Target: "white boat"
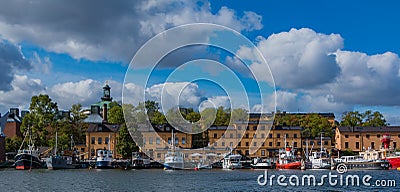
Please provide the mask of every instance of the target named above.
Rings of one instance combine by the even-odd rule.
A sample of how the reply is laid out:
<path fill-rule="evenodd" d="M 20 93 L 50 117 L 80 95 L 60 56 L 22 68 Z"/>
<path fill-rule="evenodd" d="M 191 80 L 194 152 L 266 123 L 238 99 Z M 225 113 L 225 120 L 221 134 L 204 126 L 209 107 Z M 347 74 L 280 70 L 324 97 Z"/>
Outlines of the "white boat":
<path fill-rule="evenodd" d="M 165 154 L 164 164 L 164 168 L 167 169 L 171 169 L 175 170 L 180 169 L 184 169 L 184 159 L 183 155 L 180 151 L 176 150 L 175 145 L 175 136 L 172 129 L 172 138 L 171 143 L 172 141 L 172 146 L 170 150 Z"/>
<path fill-rule="evenodd" d="M 274 168 L 274 163 L 270 159 L 266 160 L 268 159 L 262 159 L 258 157 L 256 158 L 254 158 L 252 163 L 251 164 L 251 168 L 256 169 L 269 169 Z"/>
<path fill-rule="evenodd" d="M 110 141 L 108 144 L 108 149 L 98 150 L 97 152 L 96 165 L 96 169 L 107 169 L 114 168 L 113 163 L 113 152 L 114 151 L 110 150 Z M 111 142 L 111 136 L 109 136 L 110 140 Z"/>
<path fill-rule="evenodd" d="M 310 166 L 309 168 L 307 163 L 306 165 L 308 166 L 305 168 L 310 169 L 330 169 L 331 167 L 331 161 L 328 155 L 325 151 L 320 151 L 318 152 L 312 152 L 310 157 L 309 155 L 309 157 Z"/>
<path fill-rule="evenodd" d="M 231 154 L 226 155 L 223 160 L 223 169 L 238 169 L 243 168 L 241 161 L 242 156 L 239 154 L 233 154 L 229 153 Z"/>
<path fill-rule="evenodd" d="M 150 168 L 150 163 L 151 163 L 150 159 L 147 155 L 142 152 L 133 152 L 132 155 L 132 166 L 131 164 L 132 169 L 137 169 Z"/>
<path fill-rule="evenodd" d="M 339 165 L 343 164 L 344 165 L 349 169 L 353 169 L 372 170 L 376 170 L 389 169 L 389 167 L 390 163 L 386 160 L 379 160 L 381 159 L 376 160 L 372 160 L 364 159 L 363 156 L 343 156 L 339 158 L 332 159 L 331 165 L 331 169 L 336 169 Z"/>

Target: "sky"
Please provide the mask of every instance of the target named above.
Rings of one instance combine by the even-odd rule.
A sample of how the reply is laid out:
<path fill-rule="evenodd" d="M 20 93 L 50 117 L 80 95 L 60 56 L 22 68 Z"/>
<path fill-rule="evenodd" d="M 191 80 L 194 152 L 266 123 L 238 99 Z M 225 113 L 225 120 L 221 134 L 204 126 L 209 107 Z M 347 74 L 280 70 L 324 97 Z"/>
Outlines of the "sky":
<path fill-rule="evenodd" d="M 0 113 L 4 113 L 12 107 L 29 108 L 30 98 L 38 94 L 48 94 L 58 105 L 60 109 L 69 109 L 72 104 L 80 103 L 87 108 L 100 99 L 102 87 L 108 80 L 114 100 L 121 100 L 124 91 L 124 100 L 134 103 L 140 101 L 143 93 L 146 98 L 161 100 L 160 94 L 164 93 L 167 104 L 176 103 L 180 105 L 196 108 L 213 105 L 226 107 L 247 105 L 252 112 L 279 110 L 291 112 L 334 112 L 338 121 L 344 111 L 380 110 L 391 125 L 400 125 L 400 48 L 399 1 L 348 1 L 340 0 L 332 2 L 319 0 L 303 1 L 210 0 L 200 1 L 175 0 L 155 1 L 73 1 L 63 2 L 47 0 L 12 1 L 0 0 Z M 209 46 L 193 46 L 177 49 L 163 58 L 153 70 L 147 60 L 132 60 L 146 43 L 160 33 L 175 27 L 195 23 L 211 23 L 234 29 L 255 45 L 242 45 L 230 31 L 195 30 L 190 33 L 178 32 L 165 36 L 144 54 L 146 59 L 154 59 L 153 56 L 177 42 L 200 41 L 215 44 L 222 43 L 228 47 L 232 46 L 232 52 Z M 261 53 L 269 68 L 265 68 L 257 54 Z M 181 93 L 180 98 L 173 98 L 176 92 Z M 197 76 L 204 78 L 196 80 L 188 78 Z M 152 73 L 146 76 L 144 72 L 150 69 Z"/>

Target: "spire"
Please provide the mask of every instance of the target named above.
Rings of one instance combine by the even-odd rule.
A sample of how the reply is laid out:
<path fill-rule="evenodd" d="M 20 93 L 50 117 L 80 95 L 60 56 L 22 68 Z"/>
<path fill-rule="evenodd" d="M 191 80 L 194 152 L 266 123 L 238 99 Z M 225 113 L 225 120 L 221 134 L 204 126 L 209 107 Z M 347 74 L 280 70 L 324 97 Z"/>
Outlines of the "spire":
<path fill-rule="evenodd" d="M 108 86 L 108 81 L 107 79 L 106 84 L 103 88 L 103 97 L 100 99 L 103 101 L 112 101 L 111 93 L 110 91 L 111 89 L 109 85 Z"/>

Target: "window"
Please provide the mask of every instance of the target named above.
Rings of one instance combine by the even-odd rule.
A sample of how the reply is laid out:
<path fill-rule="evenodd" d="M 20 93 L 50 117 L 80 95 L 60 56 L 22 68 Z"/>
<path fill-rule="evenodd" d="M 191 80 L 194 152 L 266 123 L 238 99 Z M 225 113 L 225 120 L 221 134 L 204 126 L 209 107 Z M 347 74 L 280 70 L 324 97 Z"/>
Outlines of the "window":
<path fill-rule="evenodd" d="M 95 156 L 95 150 L 93 149 L 91 149 L 91 156 Z"/>
<path fill-rule="evenodd" d="M 359 149 L 359 142 L 354 143 L 356 144 L 356 149 Z"/>
<path fill-rule="evenodd" d="M 186 140 L 183 136 L 181 142 L 183 143 L 181 144 L 186 144 Z"/>
<path fill-rule="evenodd" d="M 269 134 L 269 138 L 272 138 L 272 134 Z"/>
<path fill-rule="evenodd" d="M 289 142 L 286 142 L 286 146 L 289 146 Z"/>
<path fill-rule="evenodd" d="M 296 138 L 297 138 L 297 134 L 294 134 L 293 137 Z"/>
<path fill-rule="evenodd" d="M 213 137 L 216 138 L 218 137 L 217 132 L 216 134 L 215 132 Z"/>
<path fill-rule="evenodd" d="M 345 142 L 345 148 L 349 148 L 349 143 L 347 142 Z"/>
<path fill-rule="evenodd" d="M 230 145 L 228 146 L 233 147 L 233 142 L 230 142 Z"/>
<path fill-rule="evenodd" d="M 398 138 L 400 138 L 400 134 L 399 133 Z"/>
<path fill-rule="evenodd" d="M 261 156 L 265 156 L 265 150 L 261 150 Z"/>
<path fill-rule="evenodd" d="M 262 127 L 261 125 L 261 130 L 266 130 L 264 129 L 266 128 L 264 124 Z"/>
<path fill-rule="evenodd" d="M 257 146 L 257 142 L 253 142 L 253 146 Z"/>
<path fill-rule="evenodd" d="M 246 130 L 249 130 L 249 126 L 248 127 L 247 125 Z"/>
<path fill-rule="evenodd" d="M 236 135 L 238 136 L 236 137 L 241 138 L 242 137 L 240 133 Z"/>
<path fill-rule="evenodd" d="M 269 146 L 272 146 L 272 142 L 269 142 Z"/>
<path fill-rule="evenodd" d="M 261 138 L 265 138 L 265 134 L 261 134 Z"/>
<path fill-rule="evenodd" d="M 280 142 L 277 142 L 277 146 L 280 146 Z"/>
<path fill-rule="evenodd" d="M 156 138 L 156 144 L 159 145 L 160 143 L 160 138 Z"/>
<path fill-rule="evenodd" d="M 157 153 L 157 158 L 161 158 L 161 153 Z"/>
<path fill-rule="evenodd" d="M 153 138 L 151 136 L 149 139 L 149 144 L 153 144 Z"/>
<path fill-rule="evenodd" d="M 249 146 L 249 142 L 244 143 L 247 145 L 245 146 Z"/>
<path fill-rule="evenodd" d="M 289 138 L 289 134 L 285 134 L 285 137 L 288 138 Z"/>
<path fill-rule="evenodd" d="M 98 144 L 102 144 L 102 137 L 98 137 Z"/>
<path fill-rule="evenodd" d="M 179 144 L 179 139 L 177 138 L 175 138 L 175 144 Z"/>
<path fill-rule="evenodd" d="M 345 135 L 345 138 L 349 138 L 349 135 Z"/>
<path fill-rule="evenodd" d="M 109 137 L 105 137 L 105 144 L 108 144 L 109 142 Z"/>
<path fill-rule="evenodd" d="M 303 141 L 303 145 L 306 145 L 307 144 L 306 141 Z"/>
<path fill-rule="evenodd" d="M 245 138 L 249 138 L 249 134 L 247 134 L 246 133 Z"/>
<path fill-rule="evenodd" d="M 257 130 L 257 126 L 253 126 L 253 130 Z"/>
<path fill-rule="evenodd" d="M 369 133 L 368 135 L 367 133 L 366 138 L 369 139 L 370 137 Z"/>
<path fill-rule="evenodd" d="M 233 134 L 231 132 L 230 137 L 231 138 L 233 138 Z"/>
<path fill-rule="evenodd" d="M 374 149 L 375 147 L 375 146 L 374 142 L 371 142 L 371 149 Z"/>
<path fill-rule="evenodd" d="M 321 141 L 319 141 L 318 140 L 317 145 L 321 145 Z"/>
<path fill-rule="evenodd" d="M 377 138 L 380 138 L 380 134 L 377 134 Z"/>
<path fill-rule="evenodd" d="M 169 136 L 168 140 L 167 138 L 168 144 L 173 144 L 171 142 L 171 138 Z"/>
<path fill-rule="evenodd" d="M 254 133 L 253 138 L 257 138 L 257 135 L 255 134 Z"/>
<path fill-rule="evenodd" d="M 241 126 L 237 126 L 237 129 L 240 130 L 241 130 Z"/>
<path fill-rule="evenodd" d="M 354 136 L 357 138 L 359 138 L 359 135 L 357 134 Z"/>
<path fill-rule="evenodd" d="M 95 137 L 91 137 L 91 144 L 95 144 Z"/>
<path fill-rule="evenodd" d="M 143 137 L 143 144 L 146 144 L 146 139 L 147 138 Z"/>
<path fill-rule="evenodd" d="M 314 141 L 310 141 L 310 145 L 313 145 L 314 143 Z"/>
<path fill-rule="evenodd" d="M 245 153 L 246 156 L 249 156 L 249 150 L 246 150 Z"/>
<path fill-rule="evenodd" d="M 328 141 L 324 141 L 324 145 L 328 145 Z"/>
<path fill-rule="evenodd" d="M 262 144 L 263 148 L 265 145 L 264 141 Z"/>
<path fill-rule="evenodd" d="M 277 134 L 277 138 L 280 138 L 280 134 Z"/>
<path fill-rule="evenodd" d="M 297 147 L 297 142 L 294 142 L 294 147 Z"/>
<path fill-rule="evenodd" d="M 395 142 L 393 142 L 393 149 L 396 149 L 397 147 L 397 143 Z"/>
<path fill-rule="evenodd" d="M 225 142 L 223 142 L 222 141 L 221 146 L 225 146 Z"/>
<path fill-rule="evenodd" d="M 238 144 L 239 148 L 241 146 L 241 142 L 239 142 Z"/>

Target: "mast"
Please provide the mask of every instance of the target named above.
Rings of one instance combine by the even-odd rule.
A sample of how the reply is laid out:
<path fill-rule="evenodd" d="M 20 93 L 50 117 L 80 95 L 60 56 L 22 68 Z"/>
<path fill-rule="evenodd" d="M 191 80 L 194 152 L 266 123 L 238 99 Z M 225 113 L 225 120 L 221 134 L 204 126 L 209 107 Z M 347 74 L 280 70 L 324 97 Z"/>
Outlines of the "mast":
<path fill-rule="evenodd" d="M 323 151 L 322 137 L 323 132 L 321 132 L 321 139 L 320 137 L 321 143 L 320 142 L 321 149 L 321 153 Z M 323 154 L 321 154 L 321 155 L 322 155 Z"/>
<path fill-rule="evenodd" d="M 175 151 L 175 138 L 173 128 L 172 130 L 172 142 L 171 140 L 172 144 L 172 150 Z"/>
<path fill-rule="evenodd" d="M 109 139 L 108 146 L 108 150 L 112 150 L 110 148 L 111 136 L 109 133 Z"/>
<path fill-rule="evenodd" d="M 58 133 L 56 130 L 56 140 L 55 144 L 54 155 L 57 155 L 57 151 L 58 141 Z"/>

